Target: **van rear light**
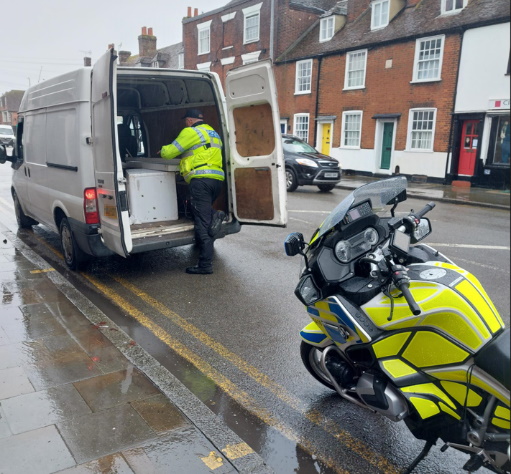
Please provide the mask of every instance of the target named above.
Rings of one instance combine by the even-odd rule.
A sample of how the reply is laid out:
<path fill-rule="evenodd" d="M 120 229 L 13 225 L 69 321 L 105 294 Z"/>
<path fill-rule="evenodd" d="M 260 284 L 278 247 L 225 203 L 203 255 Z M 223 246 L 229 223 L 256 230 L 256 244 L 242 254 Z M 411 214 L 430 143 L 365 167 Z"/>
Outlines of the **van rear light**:
<path fill-rule="evenodd" d="M 84 191 L 84 204 L 85 220 L 86 224 L 99 224 L 99 215 L 97 201 L 97 193 L 96 188 L 86 188 Z"/>

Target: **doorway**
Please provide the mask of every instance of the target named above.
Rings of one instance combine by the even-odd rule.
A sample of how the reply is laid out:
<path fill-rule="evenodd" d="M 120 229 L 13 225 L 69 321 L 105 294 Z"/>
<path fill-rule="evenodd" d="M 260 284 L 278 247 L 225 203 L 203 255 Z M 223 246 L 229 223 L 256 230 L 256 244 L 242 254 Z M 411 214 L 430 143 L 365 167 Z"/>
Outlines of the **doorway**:
<path fill-rule="evenodd" d="M 479 120 L 464 120 L 462 126 L 458 171 L 458 175 L 473 176 L 474 174 L 477 154 L 477 150 L 479 142 L 479 134 L 478 130 Z"/>
<path fill-rule="evenodd" d="M 322 126 L 322 134 L 321 149 L 321 153 L 325 154 L 326 155 L 330 155 L 331 145 L 331 124 L 329 123 L 323 123 Z"/>
<path fill-rule="evenodd" d="M 392 151 L 393 140 L 394 128 L 394 122 L 384 122 L 383 124 L 382 143 L 381 154 L 380 169 L 390 170 Z"/>

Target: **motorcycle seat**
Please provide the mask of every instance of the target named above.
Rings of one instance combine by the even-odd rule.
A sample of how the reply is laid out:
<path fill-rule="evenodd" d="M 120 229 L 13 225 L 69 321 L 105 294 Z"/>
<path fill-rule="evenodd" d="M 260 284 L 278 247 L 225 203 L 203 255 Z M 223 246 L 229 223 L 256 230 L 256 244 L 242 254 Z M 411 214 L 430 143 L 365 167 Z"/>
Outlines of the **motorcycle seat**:
<path fill-rule="evenodd" d="M 475 361 L 476 365 L 494 378 L 510 391 L 510 330 L 508 327 L 483 348 L 475 357 Z"/>

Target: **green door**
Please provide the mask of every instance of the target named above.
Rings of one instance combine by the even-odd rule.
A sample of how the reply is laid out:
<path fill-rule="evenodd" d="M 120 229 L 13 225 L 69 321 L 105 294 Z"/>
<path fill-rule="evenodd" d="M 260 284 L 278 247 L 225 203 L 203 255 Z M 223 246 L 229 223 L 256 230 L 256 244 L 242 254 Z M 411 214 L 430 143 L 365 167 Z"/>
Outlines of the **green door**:
<path fill-rule="evenodd" d="M 392 146 L 393 135 L 394 123 L 390 122 L 386 122 L 384 125 L 382 145 L 381 161 L 380 168 L 383 169 L 390 169 Z"/>

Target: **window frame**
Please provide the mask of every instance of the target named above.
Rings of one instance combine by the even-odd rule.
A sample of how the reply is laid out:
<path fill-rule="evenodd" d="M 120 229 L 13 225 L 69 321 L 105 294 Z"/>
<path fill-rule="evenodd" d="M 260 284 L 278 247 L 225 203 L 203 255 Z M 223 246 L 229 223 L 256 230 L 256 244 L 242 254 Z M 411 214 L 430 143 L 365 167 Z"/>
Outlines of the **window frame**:
<path fill-rule="evenodd" d="M 200 55 L 209 54 L 211 51 L 211 27 L 212 19 L 210 21 L 203 23 L 197 25 L 198 34 L 197 39 L 198 40 L 197 47 L 197 54 Z M 207 30 L 207 51 L 201 49 L 201 41 L 206 38 L 201 38 L 201 34 Z"/>
<path fill-rule="evenodd" d="M 356 150 L 361 149 L 362 128 L 363 124 L 363 110 L 351 110 L 343 112 L 342 117 L 342 123 L 340 144 L 340 148 Z M 345 136 L 346 130 L 347 116 L 356 116 L 360 117 L 359 123 L 358 134 L 358 145 L 351 145 L 346 144 L 346 134 Z M 353 130 L 347 130 L 351 132 Z"/>
<path fill-rule="evenodd" d="M 333 37 L 335 33 L 335 16 L 329 16 L 329 17 L 321 19 L 320 24 L 319 41 L 320 43 L 330 41 Z M 331 29 L 331 35 L 327 36 L 330 31 Z"/>
<path fill-rule="evenodd" d="M 390 0 L 374 0 L 371 5 L 371 30 L 376 30 L 384 28 L 389 25 L 390 19 Z M 375 18 L 376 20 L 375 9 L 377 6 L 381 6 L 386 3 L 387 4 L 386 19 L 386 23 L 380 23 L 376 25 Z M 381 13 L 379 17 L 382 17 Z"/>
<path fill-rule="evenodd" d="M 294 114 L 293 119 L 293 135 L 299 138 L 308 143 L 309 136 L 310 130 L 310 114 L 308 113 L 297 113 L 299 114 Z M 301 118 L 306 118 L 307 120 L 307 133 L 305 137 L 298 131 L 297 127 L 299 119 L 303 119 Z"/>
<path fill-rule="evenodd" d="M 244 16 L 243 31 L 243 44 L 248 44 L 260 41 L 261 33 L 261 15 L 260 11 L 263 4 L 264 3 L 261 3 L 248 7 L 242 10 Z M 247 38 L 247 20 L 251 19 L 257 17 L 257 38 Z M 250 27 L 253 28 L 253 26 Z"/>
<path fill-rule="evenodd" d="M 445 49 L 445 35 L 438 35 L 434 36 L 419 38 L 416 40 L 415 55 L 414 60 L 413 75 L 412 82 L 416 83 L 431 82 L 440 81 L 442 77 L 443 58 Z M 422 43 L 429 41 L 436 41 L 440 39 L 442 41 L 441 46 L 440 57 L 436 59 L 428 59 L 429 62 L 433 61 L 438 60 L 438 76 L 431 78 L 418 78 L 420 72 L 419 65 L 421 61 L 420 57 L 421 53 L 421 47 Z M 426 60 L 422 61 L 426 63 Z"/>
<path fill-rule="evenodd" d="M 461 0 L 463 4 L 461 8 L 456 8 L 455 5 L 458 0 L 441 0 L 441 14 L 443 15 L 447 15 L 456 14 L 460 12 L 467 6 L 468 2 L 468 0 Z M 447 1 L 452 1 L 453 3 L 453 8 L 449 10 L 447 10 L 446 5 L 447 5 Z"/>
<path fill-rule="evenodd" d="M 427 152 L 429 153 L 434 152 L 434 144 L 436 128 L 437 116 L 438 108 L 414 108 L 409 110 L 408 126 L 407 137 L 407 151 L 414 152 Z M 414 140 L 413 135 L 414 131 L 419 131 L 413 128 L 413 125 L 416 120 L 414 114 L 420 112 L 433 112 L 432 124 L 432 128 L 429 132 L 431 133 L 431 146 L 428 148 L 413 148 L 412 145 Z"/>
<path fill-rule="evenodd" d="M 367 48 L 362 50 L 352 51 L 348 52 L 346 56 L 345 77 L 344 86 L 344 90 L 348 90 L 363 89 L 365 88 L 365 84 L 367 72 L 367 60 L 368 52 Z M 354 55 L 359 55 L 364 52 L 364 56 L 363 75 L 362 84 L 358 85 L 354 85 L 350 86 L 349 84 L 350 72 L 354 71 L 350 71 L 351 59 Z"/>
<path fill-rule="evenodd" d="M 312 90 L 312 82 L 313 60 L 311 59 L 306 59 L 308 60 L 296 61 L 295 84 L 295 95 L 311 94 Z M 309 77 L 308 85 L 308 89 L 300 90 L 299 85 L 300 87 L 300 82 L 305 76 L 299 76 L 300 66 L 303 66 L 307 64 L 310 65 L 308 78 Z"/>

